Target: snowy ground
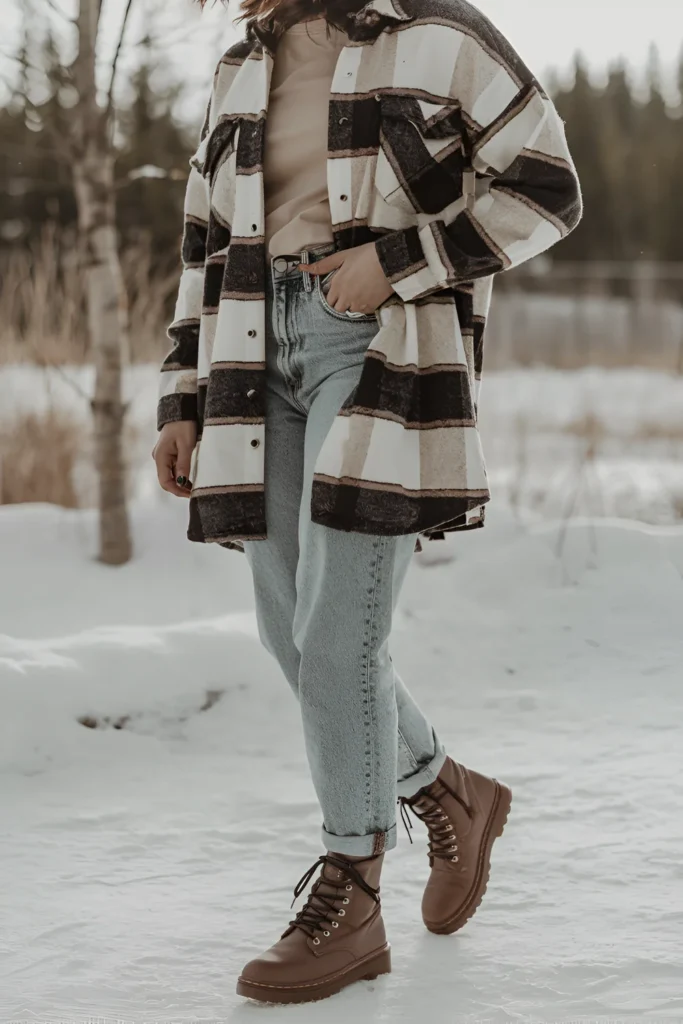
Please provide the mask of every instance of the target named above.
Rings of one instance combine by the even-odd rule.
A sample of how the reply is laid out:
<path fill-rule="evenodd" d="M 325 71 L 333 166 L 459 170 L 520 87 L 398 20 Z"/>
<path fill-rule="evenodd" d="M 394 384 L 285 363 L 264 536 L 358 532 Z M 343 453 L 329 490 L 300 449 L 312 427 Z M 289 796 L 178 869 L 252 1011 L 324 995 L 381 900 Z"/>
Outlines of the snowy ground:
<path fill-rule="evenodd" d="M 322 1005 L 265 1009 L 239 1000 L 233 989 L 242 963 L 275 939 L 289 917 L 290 890 L 318 853 L 319 814 L 305 768 L 296 704 L 255 635 L 247 567 L 241 555 L 182 543 L 184 507 L 162 496 L 135 506 L 136 561 L 121 570 L 107 569 L 91 561 L 95 530 L 91 514 L 28 505 L 0 509 L 0 799 L 2 803 L 0 965 L 0 1020 L 169 1022 L 184 1021 L 408 1024 L 427 1019 L 443 1024 L 591 1019 L 683 1020 L 681 941 L 683 922 L 681 723 L 683 712 L 683 527 L 649 528 L 622 521 L 574 522 L 566 532 L 551 523 L 523 524 L 498 506 L 486 530 L 427 547 L 410 574 L 396 626 L 394 657 L 453 754 L 513 785 L 513 814 L 495 853 L 489 894 L 462 934 L 441 938 L 424 932 L 418 907 L 426 871 L 423 832 L 390 854 L 384 883 L 385 914 L 394 952 L 394 974 L 373 983 L 363 983 Z M 77 722 L 86 715 L 104 725 L 93 730 Z"/>
<path fill-rule="evenodd" d="M 563 518 L 570 514 L 625 517 L 660 524 L 683 522 L 683 377 L 642 369 L 606 370 L 594 367 L 575 372 L 538 368 L 486 373 L 480 410 L 482 431 L 491 482 L 495 494 L 522 510 L 531 510 L 544 517 Z M 93 392 L 91 367 L 60 367 L 46 371 L 31 365 L 0 366 L 0 426 L 20 414 L 56 408 L 88 426 L 90 422 L 88 396 Z M 124 385 L 129 408 L 127 443 L 131 463 L 132 493 L 139 498 L 149 497 L 156 485 L 149 471 L 149 455 L 155 439 L 155 415 L 158 372 L 156 366 L 138 365 L 128 369 Z M 93 501 L 95 479 L 86 447 L 77 470 L 77 487 L 85 504 Z"/>

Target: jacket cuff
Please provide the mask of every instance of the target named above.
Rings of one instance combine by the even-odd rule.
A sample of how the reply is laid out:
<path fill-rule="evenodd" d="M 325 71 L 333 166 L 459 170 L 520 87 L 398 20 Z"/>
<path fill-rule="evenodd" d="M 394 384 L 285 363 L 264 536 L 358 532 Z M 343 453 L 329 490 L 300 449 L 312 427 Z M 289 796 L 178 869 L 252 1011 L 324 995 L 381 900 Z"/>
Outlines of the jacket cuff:
<path fill-rule="evenodd" d="M 166 423 L 182 421 L 197 421 L 197 393 L 174 393 L 163 397 L 159 400 L 157 410 L 157 429 L 161 430 Z"/>
<path fill-rule="evenodd" d="M 429 266 L 421 241 L 419 230 L 416 226 L 398 230 L 382 236 L 374 242 L 383 272 L 394 290 L 402 300 L 406 302 L 439 289 L 442 285 L 437 279 Z"/>

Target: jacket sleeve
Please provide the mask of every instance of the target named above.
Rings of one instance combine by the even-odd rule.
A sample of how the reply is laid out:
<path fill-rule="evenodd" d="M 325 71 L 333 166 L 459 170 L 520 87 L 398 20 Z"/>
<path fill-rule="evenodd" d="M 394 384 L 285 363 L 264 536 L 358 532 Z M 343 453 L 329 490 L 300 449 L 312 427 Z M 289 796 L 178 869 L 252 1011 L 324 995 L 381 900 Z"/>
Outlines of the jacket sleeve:
<path fill-rule="evenodd" d="M 395 292 L 405 301 L 411 301 L 465 281 L 471 281 L 516 266 L 548 249 L 571 231 L 581 219 L 582 203 L 578 179 L 566 142 L 564 126 L 554 106 L 534 79 L 522 86 L 510 101 L 484 125 L 464 117 L 467 150 L 471 166 L 465 177 L 471 182 L 465 206 L 454 197 L 456 212 L 449 219 L 447 212 L 421 227 L 415 226 L 388 233 L 375 242 L 380 263 Z M 474 97 L 471 106 L 476 111 L 493 106 L 490 95 L 477 105 Z"/>
<path fill-rule="evenodd" d="M 157 415 L 157 423 L 159 431 L 168 422 L 197 419 L 197 382 L 198 348 L 202 307 L 210 199 L 208 183 L 201 172 L 201 166 L 194 156 L 191 162 L 191 168 L 186 190 L 184 208 L 184 228 L 182 244 L 182 270 L 173 321 L 166 332 L 173 346 L 162 364 Z M 208 131 L 208 114 L 202 133 L 202 143 Z"/>

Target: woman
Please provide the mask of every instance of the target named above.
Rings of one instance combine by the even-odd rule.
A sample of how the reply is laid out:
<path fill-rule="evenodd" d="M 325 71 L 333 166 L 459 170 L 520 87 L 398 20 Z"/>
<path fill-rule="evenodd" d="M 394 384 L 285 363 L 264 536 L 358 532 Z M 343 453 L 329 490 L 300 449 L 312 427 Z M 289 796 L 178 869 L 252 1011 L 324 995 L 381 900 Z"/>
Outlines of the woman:
<path fill-rule="evenodd" d="M 390 956 L 379 904 L 383 855 L 396 844 L 396 798 L 427 824 L 431 872 L 423 900 L 424 923 L 434 933 L 453 933 L 473 915 L 486 889 L 492 843 L 502 832 L 512 798 L 507 786 L 452 761 L 393 667 L 388 647 L 393 609 L 418 539 L 481 526 L 489 496 L 477 429 L 476 402 L 492 276 L 550 247 L 576 225 L 582 212 L 579 188 L 560 120 L 540 85 L 485 16 L 462 0 L 342 0 L 246 0 L 247 36 L 229 50 L 218 65 L 200 146 L 191 162 L 183 251 L 184 267 L 168 357 L 163 365 L 156 461 L 162 488 L 190 499 L 189 538 L 244 550 L 253 571 L 259 632 L 300 701 L 308 760 L 322 811 L 324 854 L 298 884 L 297 895 L 314 879 L 306 904 L 273 947 L 243 968 L 238 992 L 264 1002 L 303 1002 L 334 994 L 352 982 L 390 971 Z"/>

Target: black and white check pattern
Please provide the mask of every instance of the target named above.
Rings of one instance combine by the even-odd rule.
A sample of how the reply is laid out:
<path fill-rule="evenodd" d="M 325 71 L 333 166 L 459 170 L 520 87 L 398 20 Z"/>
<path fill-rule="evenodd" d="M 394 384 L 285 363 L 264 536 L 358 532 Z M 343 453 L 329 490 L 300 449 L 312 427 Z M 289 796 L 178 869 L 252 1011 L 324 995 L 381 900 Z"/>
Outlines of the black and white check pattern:
<path fill-rule="evenodd" d="M 328 182 L 335 245 L 338 250 L 373 241 L 395 295 L 378 310 L 378 332 L 368 351 L 360 382 L 331 427 L 316 465 L 311 510 L 313 521 L 339 529 L 388 535 L 415 533 L 437 536 L 445 531 L 480 526 L 489 492 L 477 424 L 477 404 L 485 328 L 494 274 L 543 252 L 571 231 L 581 217 L 580 189 L 559 116 L 549 98 L 507 42 L 478 10 L 462 0 L 372 0 L 349 20 L 349 42 L 340 53 L 332 84 L 329 109 Z M 264 479 L 265 271 L 263 149 L 273 55 L 252 29 L 219 62 L 200 146 L 192 160 L 187 192 L 182 274 L 175 317 L 168 333 L 174 345 L 162 368 L 158 423 L 197 418 L 201 438 L 193 462 L 189 538 L 234 547 L 266 536 Z"/>

